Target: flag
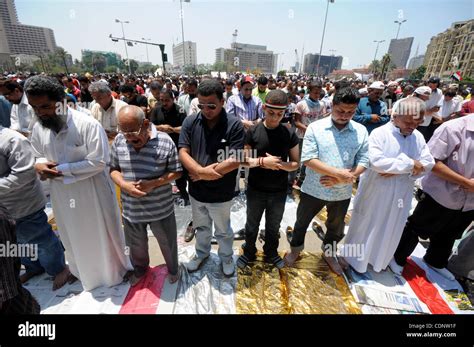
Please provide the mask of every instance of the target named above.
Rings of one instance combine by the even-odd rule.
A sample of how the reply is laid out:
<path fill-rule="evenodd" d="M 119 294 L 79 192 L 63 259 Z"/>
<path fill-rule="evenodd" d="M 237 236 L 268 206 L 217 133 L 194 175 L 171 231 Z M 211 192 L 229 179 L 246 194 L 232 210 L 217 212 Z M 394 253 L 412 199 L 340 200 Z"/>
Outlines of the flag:
<path fill-rule="evenodd" d="M 457 71 L 451 75 L 451 79 L 452 78 L 458 81 L 461 81 L 462 79 L 460 72 L 461 71 Z"/>

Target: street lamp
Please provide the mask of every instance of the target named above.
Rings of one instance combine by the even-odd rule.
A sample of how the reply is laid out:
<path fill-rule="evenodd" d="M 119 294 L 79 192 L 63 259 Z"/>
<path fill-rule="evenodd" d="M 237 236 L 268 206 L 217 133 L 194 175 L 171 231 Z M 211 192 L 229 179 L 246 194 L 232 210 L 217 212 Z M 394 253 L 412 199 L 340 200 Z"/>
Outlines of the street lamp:
<path fill-rule="evenodd" d="M 320 48 L 320 52 L 319 53 L 317 66 L 316 75 L 319 76 L 320 61 L 321 57 L 323 44 L 324 40 L 326 25 L 328 13 L 329 3 L 334 3 L 335 0 L 328 0 L 327 5 L 325 17 L 323 30 Z"/>
<path fill-rule="evenodd" d="M 407 21 L 405 18 L 404 20 L 400 21 L 396 20 L 398 21 L 395 21 L 393 22 L 398 24 L 398 28 L 397 32 L 396 39 L 398 39 L 400 28 L 402 24 L 403 23 Z"/>
<path fill-rule="evenodd" d="M 146 49 L 147 63 L 150 63 L 148 52 L 148 45 L 149 44 L 145 43 Z M 142 38 L 142 40 L 147 41 L 151 41 L 151 39 L 149 38 Z"/>
<path fill-rule="evenodd" d="M 180 16 L 181 22 L 182 36 L 183 54 L 183 71 L 186 65 L 186 54 L 184 34 L 183 13 L 183 9 L 182 4 L 183 0 L 180 0 L 180 11 L 181 9 Z M 190 2 L 190 0 L 184 0 L 184 2 Z"/>
<path fill-rule="evenodd" d="M 131 71 L 131 66 L 128 54 L 127 44 L 125 38 L 124 28 L 123 24 L 129 24 L 129 21 L 122 21 L 118 19 L 115 19 L 115 22 L 121 24 L 123 37 L 125 49 L 127 59 L 127 63 L 130 76 L 132 74 Z"/>
<path fill-rule="evenodd" d="M 379 44 L 385 42 L 385 40 L 376 40 L 372 41 L 377 43 L 377 44 L 374 56 L 373 63 L 373 71 L 375 75 L 375 63 L 378 50 L 379 46 Z"/>

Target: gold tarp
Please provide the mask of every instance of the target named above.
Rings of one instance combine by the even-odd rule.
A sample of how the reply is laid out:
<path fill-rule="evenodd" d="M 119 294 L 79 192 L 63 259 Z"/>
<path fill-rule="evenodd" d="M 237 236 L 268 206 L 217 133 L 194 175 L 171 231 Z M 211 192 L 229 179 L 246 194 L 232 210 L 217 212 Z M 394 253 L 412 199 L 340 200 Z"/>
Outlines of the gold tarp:
<path fill-rule="evenodd" d="M 315 254 L 303 252 L 293 268 L 285 268 L 280 270 L 263 262 L 263 255 L 259 252 L 257 260 L 251 267 L 247 267 L 243 270 L 239 269 L 237 280 L 236 301 L 236 312 L 242 314 L 360 314 L 361 312 L 343 278 L 332 273 L 320 254 Z"/>

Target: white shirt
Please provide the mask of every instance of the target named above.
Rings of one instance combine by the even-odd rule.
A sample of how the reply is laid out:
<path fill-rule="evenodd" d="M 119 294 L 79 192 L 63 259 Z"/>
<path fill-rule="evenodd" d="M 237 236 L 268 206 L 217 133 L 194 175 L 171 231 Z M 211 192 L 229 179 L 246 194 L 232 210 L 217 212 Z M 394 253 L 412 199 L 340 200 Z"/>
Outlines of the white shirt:
<path fill-rule="evenodd" d="M 444 119 L 448 117 L 453 113 L 461 111 L 461 104 L 458 100 L 453 98 L 449 101 L 444 100 L 443 98 L 443 103 L 439 112 L 442 118 Z"/>
<path fill-rule="evenodd" d="M 26 93 L 24 93 L 19 104 L 13 104 L 11 111 L 11 124 L 10 128 L 14 130 L 25 132 L 31 132 L 35 123 L 36 123 L 37 119 L 34 112 L 33 108 L 29 105 Z"/>
<path fill-rule="evenodd" d="M 112 98 L 112 103 L 110 107 L 106 110 L 105 110 L 97 103 L 92 107 L 91 112 L 92 116 L 101 124 L 106 131 L 118 131 L 117 127 L 118 123 L 117 117 L 118 113 L 122 107 L 129 105 L 123 101 Z"/>
<path fill-rule="evenodd" d="M 442 91 L 438 88 L 436 90 L 432 92 L 429 99 L 425 102 L 426 104 L 426 108 L 429 109 L 435 107 L 433 106 L 437 106 L 441 107 L 443 102 L 443 98 L 444 98 Z M 433 116 L 437 116 L 439 117 L 440 115 L 439 111 L 434 113 L 428 116 L 426 115 L 425 114 L 424 121 L 420 126 L 426 126 L 430 125 Z"/>

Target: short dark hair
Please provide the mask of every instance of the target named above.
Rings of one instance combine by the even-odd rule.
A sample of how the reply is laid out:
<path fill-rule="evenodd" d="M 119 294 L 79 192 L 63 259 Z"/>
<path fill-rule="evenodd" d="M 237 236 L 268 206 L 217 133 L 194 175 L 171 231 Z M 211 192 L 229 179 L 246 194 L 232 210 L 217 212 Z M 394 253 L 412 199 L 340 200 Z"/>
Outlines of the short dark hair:
<path fill-rule="evenodd" d="M 154 81 L 150 83 L 149 88 L 152 90 L 159 90 L 163 89 L 162 85 L 156 81 Z"/>
<path fill-rule="evenodd" d="M 263 85 L 267 85 L 268 83 L 268 78 L 264 76 L 260 76 L 257 81 L 257 84 Z"/>
<path fill-rule="evenodd" d="M 322 88 L 322 83 L 319 81 L 311 81 L 308 86 L 308 91 L 312 91 L 310 90 L 317 88 Z"/>
<path fill-rule="evenodd" d="M 452 97 L 456 96 L 457 92 L 456 93 L 456 89 L 453 88 L 449 88 L 445 90 L 444 95 L 447 96 Z"/>
<path fill-rule="evenodd" d="M 201 83 L 198 87 L 198 95 L 205 96 L 207 96 L 216 95 L 219 100 L 223 100 L 223 90 L 222 86 L 217 80 L 213 79 L 209 79 L 201 82 Z"/>
<path fill-rule="evenodd" d="M 171 90 L 167 89 L 163 89 L 165 90 L 161 91 L 161 94 L 164 95 L 168 95 L 170 98 L 174 100 L 174 94 Z"/>
<path fill-rule="evenodd" d="M 124 85 L 120 87 L 120 92 L 123 93 L 135 93 L 136 91 L 135 87 L 128 85 Z"/>
<path fill-rule="evenodd" d="M 334 83 L 334 86 L 335 90 L 341 89 L 347 87 L 351 86 L 349 85 L 351 84 L 347 81 L 343 80 L 339 81 L 338 81 Z"/>
<path fill-rule="evenodd" d="M 23 91 L 23 87 L 16 81 L 10 80 L 6 80 L 5 83 L 2 84 L 2 88 L 3 87 L 7 89 L 11 92 L 12 92 L 16 89 L 19 89 L 22 93 Z"/>
<path fill-rule="evenodd" d="M 360 99 L 360 94 L 359 94 L 357 89 L 352 87 L 343 87 L 345 88 L 338 89 L 335 94 L 333 100 L 333 105 L 337 105 L 342 103 L 347 104 L 358 104 Z"/>
<path fill-rule="evenodd" d="M 225 85 L 228 85 L 233 86 L 233 81 L 229 79 L 228 79 L 225 81 Z"/>
<path fill-rule="evenodd" d="M 50 77 L 46 76 L 37 75 L 30 78 L 25 82 L 24 90 L 28 96 L 47 96 L 50 100 L 59 101 L 64 100 L 65 96 L 64 86 L 55 78 Z"/>
<path fill-rule="evenodd" d="M 288 97 L 287 93 L 286 93 L 281 90 L 275 89 L 277 90 L 271 90 L 267 95 L 265 98 L 265 103 L 273 104 L 278 105 L 287 105 L 288 103 Z"/>
<path fill-rule="evenodd" d="M 187 85 L 190 86 L 195 86 L 196 88 L 198 87 L 198 83 L 197 80 L 193 79 L 191 79 L 187 81 Z"/>
<path fill-rule="evenodd" d="M 80 76 L 79 78 L 78 76 L 78 81 L 81 82 L 91 83 L 90 82 L 90 81 L 88 77 L 84 76 Z"/>

